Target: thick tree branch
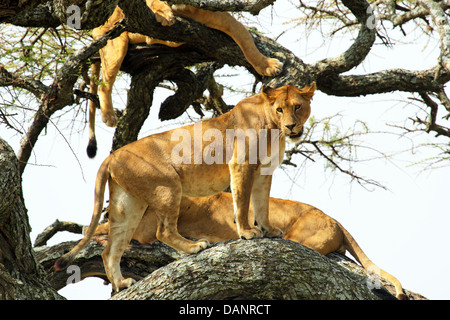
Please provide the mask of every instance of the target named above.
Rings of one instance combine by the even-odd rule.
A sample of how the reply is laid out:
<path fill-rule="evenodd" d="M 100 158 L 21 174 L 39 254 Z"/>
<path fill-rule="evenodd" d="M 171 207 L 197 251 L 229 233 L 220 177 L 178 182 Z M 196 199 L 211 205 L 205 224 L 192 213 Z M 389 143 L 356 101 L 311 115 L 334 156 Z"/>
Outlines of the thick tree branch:
<path fill-rule="evenodd" d="M 158 241 L 152 244 L 143 245 L 132 241 L 124 253 L 121 263 L 121 270 L 125 277 L 133 277 L 141 282 L 113 297 L 113 299 L 155 299 L 231 299 L 241 297 L 247 299 L 251 297 L 269 299 L 312 299 L 329 297 L 327 299 L 355 299 L 361 294 L 370 299 L 392 299 L 396 289 L 384 279 L 368 279 L 368 272 L 352 260 L 339 253 L 330 253 L 326 257 L 297 243 L 286 240 L 257 239 L 255 240 L 232 240 L 216 244 L 197 255 L 190 255 L 177 251 Z M 78 266 L 81 273 L 81 279 L 88 277 L 98 277 L 107 281 L 101 255 L 108 238 L 105 234 L 92 240 L 86 248 L 78 254 L 72 264 Z M 70 274 L 63 271 L 55 273 L 53 269 L 54 262 L 66 252 L 76 245 L 78 241 L 69 241 L 49 247 L 43 246 L 34 248 L 38 260 L 47 271 L 49 281 L 57 291 L 67 285 Z M 410 300 L 422 300 L 427 298 L 404 289 Z M 59 228 L 54 224 L 46 229 L 45 233 Z M 345 285 L 349 285 L 357 289 L 346 290 Z M 382 286 L 378 286 L 376 281 L 381 282 Z M 311 285 L 316 280 L 318 285 Z M 340 284 L 335 288 L 336 281 Z M 73 224 L 77 229 L 79 224 Z M 273 272 L 272 267 L 278 271 Z M 260 285 L 266 289 L 261 290 Z"/>
<path fill-rule="evenodd" d="M 375 19 L 366 3 L 358 5 L 358 1 L 344 1 L 342 2 L 355 16 L 359 22 L 366 18 L 366 22 L 362 24 L 357 38 L 350 48 L 343 54 L 337 57 L 327 59 L 311 64 L 312 70 L 316 75 L 319 89 L 330 95 L 349 96 L 357 96 L 397 91 L 413 92 L 424 91 L 430 91 L 437 92 L 442 91 L 442 86 L 450 80 L 450 72 L 442 67 L 442 61 L 438 62 L 437 66 L 426 71 L 394 69 L 390 70 L 383 70 L 375 73 L 360 75 L 340 75 L 345 71 L 362 62 L 374 39 L 374 34 L 363 36 L 363 30 L 376 32 Z M 389 1 L 380 0 L 374 3 L 378 6 L 375 10 L 378 18 L 393 21 L 394 25 L 398 25 L 412 19 L 420 17 L 425 18 L 429 13 L 427 9 L 420 5 L 411 4 L 411 8 L 404 8 Z M 341 21 L 344 28 L 352 27 L 356 24 L 347 18 L 348 11 L 334 8 L 334 4 L 330 3 L 314 5 L 301 4 L 301 7 L 311 12 L 313 16 L 319 14 L 314 18 L 309 17 L 304 18 L 313 22 L 323 17 L 332 17 Z M 446 18 L 444 11 L 450 8 L 450 1 L 439 1 L 432 4 L 439 13 L 439 19 Z M 395 20 L 407 16 L 403 22 Z M 326 5 L 332 5 L 332 10 Z M 355 59 L 359 54 L 360 59 Z M 444 24 L 447 29 L 448 24 Z M 362 10 L 365 6 L 366 11 Z M 441 34 L 447 33 L 441 31 Z"/>
<path fill-rule="evenodd" d="M 439 67 L 435 67 L 424 71 L 417 71 L 401 69 L 396 69 L 386 70 L 364 75 L 335 75 L 331 77 L 318 79 L 318 83 L 321 90 L 328 94 L 340 96 L 359 96 L 397 91 L 412 92 L 426 91 L 431 92 L 438 92 L 442 89 L 444 84 L 450 80 L 450 73 L 442 73 L 438 79 L 434 79 Z"/>
<path fill-rule="evenodd" d="M 177 48 L 169 48 L 165 46 L 155 45 L 150 46 L 142 45 L 129 47 L 128 53 L 122 65 L 122 70 L 129 72 L 132 76 L 130 90 L 128 94 L 127 106 L 122 115 L 114 135 L 112 149 L 115 150 L 137 139 L 140 129 L 148 115 L 153 102 L 153 91 L 158 84 L 165 80 L 173 81 L 178 86 L 175 94 L 167 98 L 161 105 L 159 113 L 159 119 L 164 120 L 174 119 L 181 115 L 193 102 L 201 97 L 208 86 L 214 71 L 222 65 L 215 63 L 205 63 L 196 66 L 197 71 L 193 72 L 185 67 L 203 62 L 203 57 L 191 47 L 184 45 Z"/>
<path fill-rule="evenodd" d="M 18 26 L 27 27 L 39 27 L 43 26 L 48 27 L 56 27 L 60 25 L 61 21 L 54 15 L 51 1 L 35 1 L 38 2 L 43 2 L 35 6 L 32 6 L 22 10 L 17 11 L 7 11 L 7 9 L 2 9 L 1 14 L 0 23 L 10 23 Z"/>
<path fill-rule="evenodd" d="M 177 17 L 175 24 L 168 28 L 160 25 L 153 17 L 153 13 L 147 8 L 142 8 L 140 1 L 134 0 L 120 2 L 119 4 L 127 17 L 127 25 L 130 31 L 145 34 L 152 37 L 164 40 L 168 40 L 178 42 L 185 42 L 199 54 L 205 62 L 214 61 L 235 66 L 244 66 L 259 78 L 259 77 L 246 60 L 240 49 L 231 38 L 219 31 L 211 29 L 193 21 Z M 299 84 L 306 84 L 313 80 L 308 75 L 305 64 L 291 52 L 274 41 L 258 34 L 251 32 L 257 46 L 262 53 L 270 57 L 276 57 L 285 62 L 285 67 L 281 75 L 275 78 L 264 78 L 263 81 L 266 82 L 273 80 L 270 85 L 278 86 L 284 83 Z M 209 41 L 209 39 L 215 39 L 215 41 Z"/>
<path fill-rule="evenodd" d="M 234 12 L 245 11 L 250 13 L 256 16 L 261 10 L 275 2 L 275 0 L 168 0 L 167 2 L 171 4 L 184 4 L 189 5 L 203 9 L 207 10 L 218 11 L 227 11 Z"/>
<path fill-rule="evenodd" d="M 42 267 L 36 259 L 30 240 L 29 235 L 31 228 L 28 219 L 27 212 L 22 194 L 22 186 L 18 160 L 13 150 L 4 140 L 0 138 L 0 258 L 0 300 L 43 299 L 61 299 L 57 292 L 51 288 L 45 277 L 45 273 Z"/>
<path fill-rule="evenodd" d="M 3 65 L 0 65 L 0 87 L 7 86 L 19 87 L 28 91 L 35 95 L 38 100 L 41 100 L 49 90 L 49 87 L 45 85 L 41 82 L 30 77 L 23 77 L 16 74 L 11 73 L 6 70 Z"/>
<path fill-rule="evenodd" d="M 45 0 L 14 0 L 12 1 L 2 1 L 0 4 L 0 18 L 10 17 L 16 15 L 20 12 L 26 10 L 30 10 L 40 5 L 45 2 L 47 1 Z"/>
<path fill-rule="evenodd" d="M 432 81 L 428 74 L 422 74 L 412 71 L 385 70 L 374 74 L 341 77 L 340 73 L 349 70 L 363 61 L 372 46 L 375 36 L 375 29 L 368 23 L 372 16 L 367 2 L 363 0 L 346 0 L 342 2 L 358 20 L 360 24 L 360 30 L 357 38 L 351 47 L 342 54 L 336 57 L 327 59 L 308 65 L 289 51 L 270 39 L 253 33 L 254 38 L 258 47 L 265 55 L 279 58 L 285 63 L 285 67 L 280 75 L 274 78 L 263 78 L 263 82 L 272 86 L 278 86 L 289 83 L 300 86 L 316 80 L 320 89 L 329 94 L 354 96 L 368 94 L 373 94 L 394 91 L 434 91 L 439 90 L 439 85 L 449 81 L 449 72 L 441 72 L 438 77 L 438 83 Z M 137 0 L 119 2 L 128 17 L 127 23 L 130 31 L 142 33 L 159 39 L 186 42 L 190 47 L 195 49 L 204 61 L 219 61 L 227 64 L 244 66 L 254 72 L 243 56 L 237 45 L 228 37 L 219 31 L 213 30 L 194 22 L 178 17 L 174 26 L 164 27 L 155 21 L 153 13 L 143 5 L 143 1 Z M 231 10 L 227 6 L 239 8 L 246 1 L 219 2 L 211 0 L 198 5 L 208 5 L 210 9 L 216 5 L 224 9 Z M 381 85 L 377 85 L 379 80 L 385 76 L 394 81 L 389 85 L 385 80 Z M 255 1 L 251 5 L 268 5 L 274 1 Z M 195 5 L 196 0 L 189 1 L 176 0 L 177 3 L 188 3 Z M 418 79 L 418 83 L 412 82 L 408 84 L 408 79 Z M 213 38 L 217 40 L 213 42 L 207 40 Z M 415 76 L 419 74 L 419 78 Z"/>
<path fill-rule="evenodd" d="M 256 300 L 263 299 L 290 300 L 365 299 L 369 300 L 392 299 L 391 295 L 382 287 L 378 290 L 370 290 L 365 278 L 348 271 L 324 256 L 297 243 L 282 239 L 270 239 L 264 238 L 252 240 L 234 240 L 217 244 L 208 249 L 173 262 L 160 268 L 132 287 L 113 296 L 111 300 L 141 300 L 166 299 L 185 300 L 210 299 L 214 300 L 245 299 Z"/>
<path fill-rule="evenodd" d="M 312 69 L 324 76 L 331 73 L 338 74 L 345 72 L 359 65 L 365 58 L 370 51 L 376 38 L 376 32 L 375 19 L 372 10 L 369 5 L 365 0 L 343 0 L 342 3 L 353 13 L 360 23 L 360 29 L 357 37 L 350 47 L 342 54 L 336 57 L 322 60 L 312 65 Z"/>
<path fill-rule="evenodd" d="M 132 277 L 138 280 L 143 278 L 155 270 L 187 255 L 177 251 L 160 242 L 149 245 L 142 245 L 132 241 L 122 257 L 121 262 L 121 270 L 125 277 Z M 60 243 L 51 247 L 45 246 L 35 247 L 36 256 L 48 274 L 48 280 L 54 289 L 59 290 L 67 285 L 68 274 L 64 271 L 58 272 L 54 272 L 53 267 L 56 260 L 76 245 L 79 241 L 69 241 Z M 88 277 L 98 277 L 108 281 L 103 265 L 101 255 L 107 242 L 107 236 L 98 236 L 78 255 L 72 263 L 80 268 L 81 274 L 81 279 Z"/>
<path fill-rule="evenodd" d="M 442 7 L 436 1 L 428 0 L 420 0 L 420 3 L 427 9 L 431 16 L 433 20 L 440 38 L 440 45 L 441 53 L 439 58 L 440 60 L 440 65 L 446 73 L 450 73 L 450 21 L 446 16 Z"/>
<path fill-rule="evenodd" d="M 80 10 L 81 24 L 81 29 L 92 29 L 104 23 L 111 14 L 117 4 L 117 0 L 102 1 L 86 0 L 70 1 L 58 0 L 54 1 L 32 0 L 27 1 L 10 1 L 6 4 L 0 5 L 0 23 L 4 22 L 25 27 L 56 27 L 62 24 L 66 24 L 73 12 L 67 8 L 73 4 L 77 5 Z M 225 11 L 245 11 L 255 15 L 259 13 L 259 11 L 275 2 L 275 0 L 228 0 L 224 1 L 210 0 L 169 0 L 168 4 L 186 4 L 208 10 Z M 140 1 L 141 5 L 145 5 L 145 1 Z"/>
<path fill-rule="evenodd" d="M 381 15 L 380 18 L 382 19 L 386 19 L 391 21 L 395 27 L 404 25 L 408 22 L 418 18 L 425 19 L 428 14 L 429 13 L 427 9 L 421 6 L 418 6 L 414 8 L 401 14 L 395 14 L 391 16 L 386 18 L 385 16 Z M 446 5 L 442 2 L 444 11 L 445 10 L 449 8 L 450 8 L 450 4 Z"/>
<path fill-rule="evenodd" d="M 82 232 L 83 227 L 82 225 L 71 222 L 62 221 L 56 220 L 53 224 L 49 226 L 40 233 L 36 239 L 34 245 L 36 247 L 46 245 L 47 241 L 53 237 L 57 232 L 64 231 L 68 231 L 72 233 L 81 234 Z"/>
<path fill-rule="evenodd" d="M 114 10 L 117 4 L 117 0 L 107 0 L 103 1 L 85 0 L 73 1 L 57 0 L 51 1 L 32 0 L 28 1 L 14 1 L 7 5 L 0 6 L 0 23 L 10 23 L 18 26 L 29 27 L 56 27 L 62 24 L 67 24 L 75 11 L 67 9 L 72 5 L 76 5 L 79 10 L 80 24 L 80 29 L 91 29 L 100 26 L 107 20 Z M 29 5 L 21 5 L 26 2 Z"/>

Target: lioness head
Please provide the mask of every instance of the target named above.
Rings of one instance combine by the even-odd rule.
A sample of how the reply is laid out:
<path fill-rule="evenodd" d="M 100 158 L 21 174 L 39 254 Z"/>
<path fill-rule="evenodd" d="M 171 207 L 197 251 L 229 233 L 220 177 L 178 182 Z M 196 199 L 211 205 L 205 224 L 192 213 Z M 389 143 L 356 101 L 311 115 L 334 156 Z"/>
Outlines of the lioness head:
<path fill-rule="evenodd" d="M 271 106 L 271 118 L 278 126 L 290 141 L 294 142 L 298 142 L 303 132 L 303 125 L 307 120 L 311 113 L 310 102 L 314 94 L 316 87 L 315 81 L 312 84 L 300 89 L 290 85 L 287 85 L 276 89 L 265 87 L 262 93 L 268 101 Z"/>

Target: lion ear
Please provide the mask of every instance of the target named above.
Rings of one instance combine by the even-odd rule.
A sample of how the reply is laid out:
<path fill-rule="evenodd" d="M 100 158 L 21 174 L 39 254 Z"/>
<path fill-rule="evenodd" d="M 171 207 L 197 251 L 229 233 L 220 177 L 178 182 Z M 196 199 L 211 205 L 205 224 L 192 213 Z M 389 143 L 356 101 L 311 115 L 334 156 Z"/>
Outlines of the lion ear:
<path fill-rule="evenodd" d="M 266 95 L 271 95 L 271 92 L 275 89 L 266 84 L 263 84 L 261 90 L 261 92 L 265 94 Z"/>
<path fill-rule="evenodd" d="M 261 89 L 261 93 L 264 97 L 270 101 L 276 100 L 274 99 L 277 98 L 273 95 L 275 95 L 275 91 L 276 89 L 269 87 L 271 86 L 265 85 L 263 84 L 262 88 Z"/>
<path fill-rule="evenodd" d="M 306 86 L 299 90 L 301 95 L 306 99 L 309 100 L 311 100 L 315 92 L 316 88 L 316 83 L 314 82 L 313 81 L 310 85 Z"/>

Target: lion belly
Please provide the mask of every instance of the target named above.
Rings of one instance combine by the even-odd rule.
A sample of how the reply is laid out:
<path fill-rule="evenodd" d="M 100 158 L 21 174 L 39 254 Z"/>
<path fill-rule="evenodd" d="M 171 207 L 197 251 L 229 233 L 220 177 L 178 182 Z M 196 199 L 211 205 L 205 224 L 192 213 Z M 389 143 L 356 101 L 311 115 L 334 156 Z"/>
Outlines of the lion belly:
<path fill-rule="evenodd" d="M 230 172 L 227 164 L 213 165 L 186 165 L 186 170 L 182 170 L 178 172 L 181 179 L 183 196 L 200 197 L 211 195 L 225 190 L 230 184 Z"/>

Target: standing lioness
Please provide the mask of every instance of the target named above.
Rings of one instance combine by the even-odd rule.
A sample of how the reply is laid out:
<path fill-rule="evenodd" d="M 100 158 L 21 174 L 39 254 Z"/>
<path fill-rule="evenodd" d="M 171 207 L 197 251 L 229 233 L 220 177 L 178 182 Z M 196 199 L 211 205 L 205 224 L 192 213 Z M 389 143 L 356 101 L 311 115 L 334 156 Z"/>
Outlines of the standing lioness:
<path fill-rule="evenodd" d="M 75 248 L 55 262 L 55 271 L 66 267 L 76 254 L 87 245 L 94 233 L 101 215 L 106 181 L 110 185 L 109 210 L 110 227 L 108 244 L 103 253 L 105 270 L 114 290 L 130 286 L 134 280 L 123 278 L 120 269 L 120 259 L 148 206 L 157 216 L 156 238 L 174 248 L 189 253 L 195 253 L 207 247 L 208 240 L 191 241 L 181 236 L 176 228 L 182 196 L 200 197 L 215 194 L 231 186 L 237 230 L 240 237 L 250 239 L 262 236 L 264 231 L 267 236 L 282 236 L 282 231 L 269 223 L 268 207 L 273 167 L 273 162 L 279 164 L 284 154 L 286 136 L 297 141 L 303 130 L 303 126 L 310 114 L 310 102 L 315 90 L 315 83 L 300 89 L 289 85 L 276 89 L 269 88 L 258 94 L 242 100 L 227 114 L 201 122 L 201 126 L 191 125 L 146 137 L 116 150 L 102 164 L 97 175 L 93 218 L 85 236 Z M 249 225 L 248 215 L 250 196 L 252 202 L 258 227 Z M 212 142 L 206 145 L 202 140 L 212 141 Z M 230 159 L 223 159 L 230 153 Z"/>

